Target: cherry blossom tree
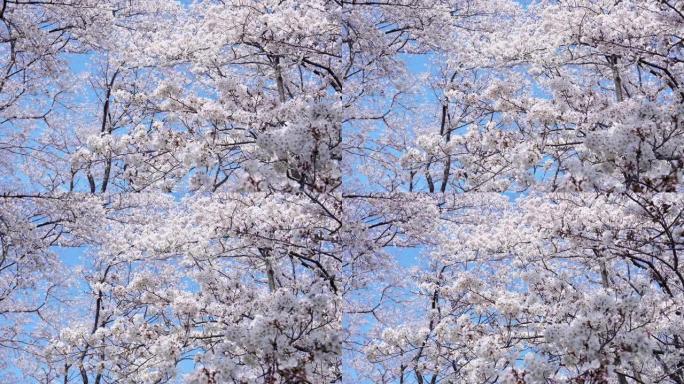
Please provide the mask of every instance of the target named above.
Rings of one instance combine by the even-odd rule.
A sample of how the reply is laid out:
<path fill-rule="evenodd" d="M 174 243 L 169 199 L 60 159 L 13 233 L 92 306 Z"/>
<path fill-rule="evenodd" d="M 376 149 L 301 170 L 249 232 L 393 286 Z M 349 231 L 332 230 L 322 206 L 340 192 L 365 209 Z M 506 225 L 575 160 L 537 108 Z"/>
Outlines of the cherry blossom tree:
<path fill-rule="evenodd" d="M 438 197 L 410 198 L 402 217 L 386 203 L 407 200 L 406 195 L 363 198 L 374 208 L 374 231 L 383 231 L 377 246 L 420 247 L 427 264 L 397 272 L 401 265 L 375 265 L 382 293 L 359 295 L 349 302 L 350 313 L 363 325 L 354 331 L 365 335 L 350 354 L 356 371 L 374 382 L 580 382 L 681 382 L 682 285 L 680 259 L 683 205 L 679 194 L 613 196 L 565 194 L 531 196 L 512 202 L 494 193 Z M 415 212 L 431 200 L 431 218 L 438 208 L 438 221 Z"/>
<path fill-rule="evenodd" d="M 346 161 L 364 166 L 378 189 L 389 191 L 522 191 L 530 189 L 549 191 L 590 191 L 679 192 L 682 170 L 680 111 L 681 55 L 681 4 L 669 2 L 536 2 L 526 7 L 503 2 L 456 3 L 441 7 L 418 3 L 379 6 L 381 10 L 392 9 L 401 16 L 386 18 L 387 34 L 400 34 L 406 43 L 391 51 L 399 68 L 394 71 L 395 94 L 365 119 L 376 118 L 368 124 L 349 124 L 351 133 L 359 132 L 354 126 L 363 126 L 365 133 L 380 130 L 383 134 L 349 134 L 349 145 L 354 149 Z M 428 68 L 417 72 L 414 58 L 402 59 L 396 53 L 429 62 Z M 404 21 L 411 16 L 414 24 Z"/>
<path fill-rule="evenodd" d="M 547 0 L 520 2 L 513 0 L 207 0 L 185 1 L 103 0 L 0 0 L 0 382 L 34 383 L 421 383 L 684 383 L 684 208 L 683 47 L 684 3 L 678 0 Z"/>
<path fill-rule="evenodd" d="M 332 4 L 225 4 L 209 1 L 188 6 L 171 2 L 84 1 L 23 3 L 2 2 L 7 29 L 7 79 L 24 81 L 2 91 L 7 100 L 2 137 L 2 310 L 2 380 L 52 382 L 168 382 L 183 379 L 189 382 L 339 382 L 340 278 L 337 234 L 341 228 L 339 199 L 333 192 L 339 185 L 339 102 L 341 87 L 334 78 L 338 31 Z M 75 264 L 66 248 L 79 250 L 84 256 Z M 22 38 L 32 45 L 31 50 L 16 44 Z M 300 18 L 282 30 L 284 20 Z"/>
<path fill-rule="evenodd" d="M 459 3 L 396 2 L 360 3 L 373 8 L 367 28 L 382 36 L 401 36 L 379 48 L 380 37 L 371 39 L 384 61 L 377 59 L 373 69 L 394 75 L 373 80 L 386 86 L 356 108 L 345 122 L 344 135 L 349 154 L 344 159 L 347 172 L 355 167 L 362 171 L 345 188 L 345 212 L 362 242 L 351 258 L 355 263 L 352 292 L 346 299 L 350 327 L 346 330 L 345 359 L 356 379 L 379 383 L 494 382 L 534 383 L 543 382 L 681 382 L 681 237 L 681 137 L 679 88 L 681 65 L 681 4 L 669 2 L 557 2 L 518 4 L 501 2 Z M 420 261 L 407 266 L 400 258 L 417 253 Z M 406 195 L 399 192 L 426 191 L 432 195 Z"/>

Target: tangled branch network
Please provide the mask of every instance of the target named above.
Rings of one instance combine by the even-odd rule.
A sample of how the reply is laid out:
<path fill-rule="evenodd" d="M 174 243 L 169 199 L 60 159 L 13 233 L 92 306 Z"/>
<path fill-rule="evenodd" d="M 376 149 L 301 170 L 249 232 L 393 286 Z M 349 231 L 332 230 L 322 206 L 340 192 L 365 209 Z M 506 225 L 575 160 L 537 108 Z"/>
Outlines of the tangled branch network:
<path fill-rule="evenodd" d="M 684 0 L 0 0 L 0 384 L 129 384 L 684 384 Z"/>

